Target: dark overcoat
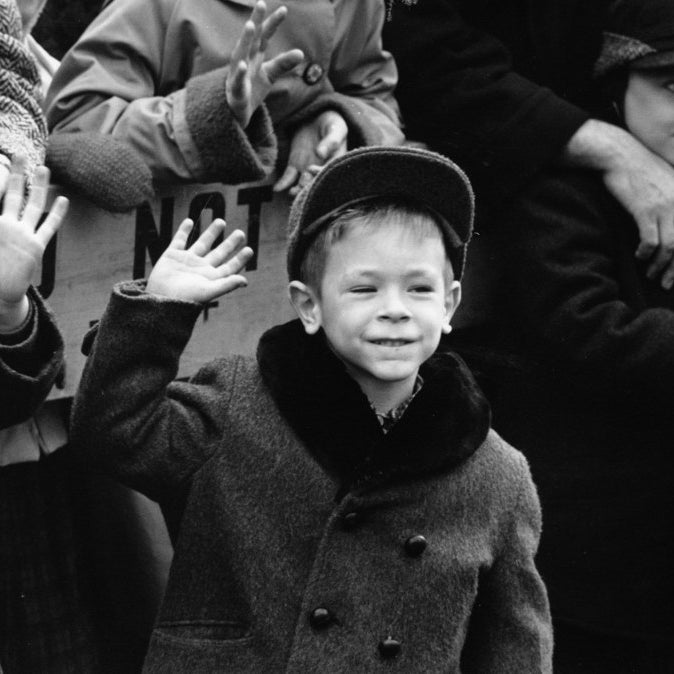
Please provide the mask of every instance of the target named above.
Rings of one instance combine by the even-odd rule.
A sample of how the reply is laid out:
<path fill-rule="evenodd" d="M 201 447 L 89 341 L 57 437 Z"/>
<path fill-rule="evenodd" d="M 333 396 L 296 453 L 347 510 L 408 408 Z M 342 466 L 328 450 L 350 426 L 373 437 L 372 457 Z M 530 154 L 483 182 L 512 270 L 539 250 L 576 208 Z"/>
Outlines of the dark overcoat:
<path fill-rule="evenodd" d="M 462 363 L 451 355 L 424 370 L 424 385 L 394 428 L 384 435 L 364 395 L 319 337 L 306 337 L 298 321 L 268 332 L 261 342 L 257 360 L 234 356 L 209 363 L 190 383 L 173 383 L 179 358 L 201 309 L 198 305 L 155 299 L 133 285 L 118 287 L 100 325 L 74 406 L 72 436 L 81 453 L 80 459 L 112 473 L 167 506 L 179 519 L 175 557 L 162 607 L 146 659 L 146 672 L 372 672 L 549 672 L 552 646 L 546 594 L 533 562 L 541 525 L 536 493 L 524 458 L 489 430 L 488 407 Z"/>

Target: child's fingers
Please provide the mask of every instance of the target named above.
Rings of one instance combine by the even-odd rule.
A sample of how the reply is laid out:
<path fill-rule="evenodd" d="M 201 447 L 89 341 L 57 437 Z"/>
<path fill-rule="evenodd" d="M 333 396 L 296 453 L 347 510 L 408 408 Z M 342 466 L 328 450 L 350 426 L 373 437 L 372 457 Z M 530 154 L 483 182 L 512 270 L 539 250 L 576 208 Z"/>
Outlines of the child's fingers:
<path fill-rule="evenodd" d="M 255 35 L 255 26 L 252 21 L 248 20 L 244 25 L 243 30 L 231 54 L 230 60 L 230 64 L 235 64 L 241 61 L 247 61 L 249 58 L 250 49 Z"/>
<path fill-rule="evenodd" d="M 69 200 L 65 197 L 59 195 L 54 202 L 45 220 L 35 233 L 36 237 L 43 247 L 46 247 L 53 236 L 62 224 L 69 207 Z"/>
<path fill-rule="evenodd" d="M 240 250 L 245 245 L 246 237 L 242 231 L 237 229 L 224 239 L 219 245 L 204 256 L 204 260 L 213 267 L 218 267 Z"/>
<path fill-rule="evenodd" d="M 7 191 L 4 198 L 3 214 L 14 219 L 18 219 L 24 196 L 25 174 L 27 163 L 23 157 L 18 157 L 13 160 L 10 168 L 10 172 L 7 184 Z"/>
<path fill-rule="evenodd" d="M 230 91 L 232 98 L 232 103 L 236 105 L 245 102 L 247 95 L 247 81 L 246 76 L 248 71 L 248 67 L 246 62 L 242 60 L 237 63 L 234 68 L 230 84 Z"/>
<path fill-rule="evenodd" d="M 252 59 L 260 52 L 262 35 L 262 31 L 267 9 L 264 1 L 260 0 L 254 7 L 250 18 L 255 28 L 248 56 Z"/>
<path fill-rule="evenodd" d="M 260 38 L 260 51 L 265 52 L 268 42 L 274 34 L 279 26 L 285 19 L 287 15 L 287 9 L 285 6 L 281 6 L 274 11 L 262 24 Z"/>
<path fill-rule="evenodd" d="M 246 246 L 239 251 L 232 257 L 215 268 L 219 276 L 226 277 L 233 276 L 238 274 L 245 269 L 247 264 L 253 255 L 253 251 L 250 247 Z"/>
<path fill-rule="evenodd" d="M 213 299 L 236 290 L 238 288 L 247 286 L 247 281 L 245 277 L 241 275 L 230 275 L 212 282 L 211 287 Z"/>
<path fill-rule="evenodd" d="M 264 63 L 261 67 L 269 82 L 273 83 L 282 76 L 289 72 L 303 61 L 304 55 L 302 51 L 298 49 L 294 49 L 283 53 Z"/>
<path fill-rule="evenodd" d="M 274 184 L 273 189 L 274 192 L 281 192 L 287 190 L 295 184 L 299 176 L 299 172 L 297 168 L 291 165 L 288 165 L 285 170 L 280 179 Z"/>
<path fill-rule="evenodd" d="M 224 232 L 226 224 L 224 220 L 220 219 L 214 219 L 211 223 L 199 237 L 195 243 L 191 246 L 189 250 L 196 255 L 203 256 L 209 253 L 216 239 Z"/>
<path fill-rule="evenodd" d="M 32 231 L 34 231 L 44 211 L 48 192 L 50 171 L 44 166 L 39 166 L 35 171 L 28 199 L 22 217 L 23 223 Z"/>
<path fill-rule="evenodd" d="M 194 222 L 188 218 L 182 221 L 168 246 L 170 248 L 180 250 L 184 250 L 186 246 L 188 239 L 194 225 Z"/>

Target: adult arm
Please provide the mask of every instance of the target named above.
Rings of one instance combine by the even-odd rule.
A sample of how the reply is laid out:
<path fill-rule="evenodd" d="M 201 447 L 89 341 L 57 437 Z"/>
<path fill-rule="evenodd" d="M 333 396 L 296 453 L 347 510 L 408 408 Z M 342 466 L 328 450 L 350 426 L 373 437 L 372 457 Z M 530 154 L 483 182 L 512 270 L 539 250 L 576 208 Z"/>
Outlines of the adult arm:
<path fill-rule="evenodd" d="M 545 355 L 571 374 L 582 387 L 598 389 L 605 398 L 661 407 L 669 404 L 674 367 L 672 340 L 674 333 L 674 303 L 671 295 L 645 279 L 632 253 L 637 234 L 632 230 L 629 216 L 605 191 L 600 180 L 591 174 L 568 172 L 540 180 L 527 191 L 508 218 L 517 246 L 507 254 L 513 265 L 512 274 L 520 281 L 513 289 L 511 298 L 520 309 L 527 331 L 532 334 Z"/>
<path fill-rule="evenodd" d="M 392 20 L 384 26 L 384 46 L 394 54 L 399 70 L 399 82 L 396 95 L 402 110 L 409 138 L 422 141 L 460 162 L 478 184 L 497 198 L 508 196 L 525 184 L 545 166 L 556 162 L 568 141 L 589 117 L 586 112 L 514 71 L 510 55 L 505 46 L 491 35 L 467 23 L 452 0 L 422 0 L 411 7 L 394 6 Z"/>
<path fill-rule="evenodd" d="M 543 674 L 552 672 L 552 630 L 550 612 L 545 588 L 534 562 L 541 534 L 541 508 L 526 460 L 520 454 L 517 464 L 517 481 L 509 486 L 516 497 L 511 509 L 503 517 L 498 549 L 493 562 L 480 576 L 477 596 L 462 659 L 462 671 L 476 674 L 522 672 Z"/>

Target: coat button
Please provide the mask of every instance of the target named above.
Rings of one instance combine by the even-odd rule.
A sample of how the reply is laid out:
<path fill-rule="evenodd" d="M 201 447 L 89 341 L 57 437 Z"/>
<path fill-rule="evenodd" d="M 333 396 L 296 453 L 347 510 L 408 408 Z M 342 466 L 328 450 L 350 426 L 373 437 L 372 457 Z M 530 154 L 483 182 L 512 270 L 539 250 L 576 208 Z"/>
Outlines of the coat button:
<path fill-rule="evenodd" d="M 362 520 L 362 515 L 358 512 L 352 511 L 345 514 L 342 519 L 342 525 L 345 530 L 349 531 L 353 530 L 359 526 Z"/>
<path fill-rule="evenodd" d="M 414 535 L 407 539 L 404 545 L 405 550 L 408 556 L 413 557 L 418 557 L 424 552 L 428 544 L 424 536 L 420 535 Z"/>
<path fill-rule="evenodd" d="M 323 629 L 327 627 L 332 623 L 333 619 L 331 612 L 327 609 L 322 607 L 317 607 L 310 614 L 309 619 L 311 626 L 316 629 Z"/>
<path fill-rule="evenodd" d="M 382 658 L 387 659 L 393 658 L 397 656 L 401 649 L 401 643 L 397 640 L 389 636 L 385 639 L 380 642 L 378 646 L 379 651 Z"/>
<path fill-rule="evenodd" d="M 321 78 L 323 77 L 324 71 L 323 67 L 317 63 L 310 63 L 305 69 L 303 76 L 305 83 L 309 85 L 313 85 L 320 81 Z"/>

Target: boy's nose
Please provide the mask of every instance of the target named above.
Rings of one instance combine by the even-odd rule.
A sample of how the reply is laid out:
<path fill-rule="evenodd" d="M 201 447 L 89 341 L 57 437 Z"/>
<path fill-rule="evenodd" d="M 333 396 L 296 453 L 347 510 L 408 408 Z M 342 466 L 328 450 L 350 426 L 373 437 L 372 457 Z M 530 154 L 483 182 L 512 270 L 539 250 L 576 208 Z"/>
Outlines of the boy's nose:
<path fill-rule="evenodd" d="M 380 312 L 380 318 L 385 320 L 398 321 L 409 319 L 411 314 L 403 297 L 400 292 L 394 291 L 390 291 L 384 295 Z"/>

